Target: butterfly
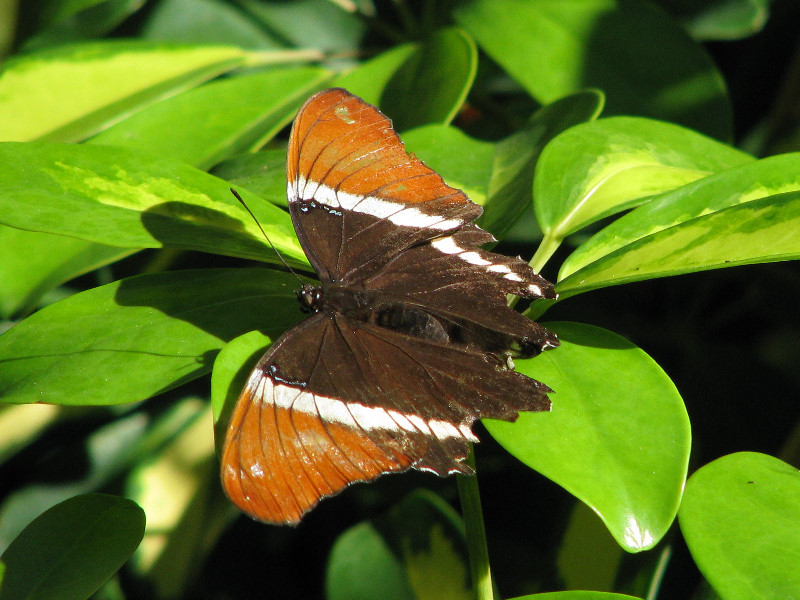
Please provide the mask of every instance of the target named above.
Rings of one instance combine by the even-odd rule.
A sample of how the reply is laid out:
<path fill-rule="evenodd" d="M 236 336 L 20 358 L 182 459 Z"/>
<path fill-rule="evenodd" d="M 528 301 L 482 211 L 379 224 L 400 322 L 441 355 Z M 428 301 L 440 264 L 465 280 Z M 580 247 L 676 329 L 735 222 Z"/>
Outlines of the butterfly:
<path fill-rule="evenodd" d="M 290 134 L 287 163 L 287 191 L 290 214 L 300 243 L 319 278 L 320 285 L 304 285 L 296 292 L 302 309 L 312 315 L 279 337 L 257 364 L 239 398 L 229 422 L 221 456 L 221 480 L 226 494 L 240 509 L 257 520 L 277 524 L 295 524 L 323 498 L 334 495 L 352 483 L 371 481 L 384 474 L 413 468 L 442 475 L 473 472 L 464 462 L 471 442 L 478 441 L 471 428 L 477 418 L 516 420 L 519 411 L 550 410 L 549 387 L 513 370 L 513 357 L 529 358 L 558 345 L 556 336 L 506 305 L 507 293 L 527 298 L 555 298 L 554 287 L 522 261 L 483 250 L 481 246 L 497 241 L 474 223 L 483 210 L 406 150 L 389 121 L 377 108 L 338 87 L 315 94 L 299 109 Z"/>

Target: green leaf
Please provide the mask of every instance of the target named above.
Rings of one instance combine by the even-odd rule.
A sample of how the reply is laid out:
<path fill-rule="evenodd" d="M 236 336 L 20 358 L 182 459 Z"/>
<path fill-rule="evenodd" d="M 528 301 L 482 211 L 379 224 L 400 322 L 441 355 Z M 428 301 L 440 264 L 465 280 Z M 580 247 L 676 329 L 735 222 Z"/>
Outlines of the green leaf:
<path fill-rule="evenodd" d="M 483 206 L 486 200 L 488 182 L 490 178 L 495 145 L 485 141 L 473 139 L 454 127 L 446 125 L 430 125 L 405 132 L 402 137 L 408 151 L 413 153 L 443 177 L 447 184 L 461 190 L 474 202 Z"/>
<path fill-rule="evenodd" d="M 353 69 L 340 75 L 333 81 L 332 86 L 345 88 L 373 105 L 379 105 L 384 91 L 389 82 L 397 71 L 419 51 L 419 44 L 413 43 L 407 43 L 395 46 L 360 64 Z"/>
<path fill-rule="evenodd" d="M 544 150 L 538 162 L 534 182 L 535 210 L 538 222 L 544 233 L 559 240 L 593 222 L 641 203 L 646 197 L 673 189 L 711 174 L 752 161 L 749 155 L 690 130 L 674 125 L 642 118 L 616 117 L 578 125 L 556 137 Z"/>
<path fill-rule="evenodd" d="M 24 41 L 22 48 L 26 52 L 38 48 L 63 44 L 67 42 L 101 37 L 113 29 L 142 6 L 143 0 L 41 0 L 37 3 L 29 3 L 28 11 L 32 7 L 36 12 L 34 17 L 38 22 L 39 27 L 36 34 Z"/>
<path fill-rule="evenodd" d="M 684 26 L 694 39 L 701 41 L 736 40 L 751 36 L 762 30 L 769 17 L 770 0 L 705 0 L 701 2 L 689 3 L 681 8 L 688 9 L 691 13 L 680 15 Z"/>
<path fill-rule="evenodd" d="M 432 493 L 419 491 L 408 496 L 386 514 L 371 521 L 361 523 L 347 530 L 336 540 L 329 558 L 326 579 L 326 597 L 330 600 L 371 600 L 376 598 L 395 600 L 471 599 L 463 525 L 454 510 Z"/>
<path fill-rule="evenodd" d="M 293 276 L 264 269 L 203 269 L 137 276 L 83 292 L 44 308 L 0 336 L 0 398 L 5 402 L 18 403 L 39 402 L 73 405 L 121 404 L 145 399 L 209 372 L 216 353 L 229 340 L 244 332 L 262 328 L 274 336 L 283 331 L 301 316 L 291 290 L 297 285 Z M 264 316 L 264 307 L 269 307 L 269 316 Z"/>
<path fill-rule="evenodd" d="M 210 173 L 227 181 L 237 188 L 242 187 L 256 194 L 274 205 L 288 208 L 286 185 L 287 181 L 286 168 L 287 156 L 284 148 L 276 150 L 266 149 L 256 153 L 240 155 L 219 163 L 211 169 Z"/>
<path fill-rule="evenodd" d="M 653 198 L 647 203 L 619 219 L 598 233 L 576 250 L 562 265 L 560 278 L 564 279 L 580 269 L 628 245 L 657 233 L 729 207 L 788 192 L 800 190 L 800 154 L 787 154 L 751 162 L 719 173 Z"/>
<path fill-rule="evenodd" d="M 319 68 L 295 68 L 278 69 L 219 80 L 188 91 L 148 107 L 92 138 L 90 142 L 144 150 L 186 162 L 204 170 L 232 154 L 257 150 L 292 119 L 298 106 L 330 76 Z"/>
<path fill-rule="evenodd" d="M 566 591 L 535 594 L 518 597 L 512 600 L 640 600 L 639 598 L 623 594 L 595 591 L 579 591 L 571 590 Z"/>
<path fill-rule="evenodd" d="M 16 117 L 0 121 L 0 140 L 11 141 L 45 140 L 56 141 L 76 141 L 95 133 L 124 116 L 132 113 L 166 96 L 191 87 L 242 64 L 246 57 L 244 51 L 236 47 L 191 46 L 125 41 L 110 41 L 60 47 L 15 58 L 6 63 L 0 75 L 0 113 Z"/>
<path fill-rule="evenodd" d="M 122 566 L 141 541 L 145 523 L 145 513 L 134 503 L 127 499 L 106 495 L 91 494 L 72 498 L 50 509 L 38 517 L 15 539 L 2 556 L 6 571 L 0 593 L 0 600 L 33 599 L 84 600 L 95 591 Z"/>
<path fill-rule="evenodd" d="M 596 87 L 607 93 L 607 109 L 610 114 L 633 114 L 677 122 L 721 139 L 731 136 L 732 115 L 723 80 L 709 56 L 665 13 L 655 5 L 637 0 L 577 0 L 570 2 L 553 2 L 549 0 L 478 0 L 460 6 L 455 13 L 456 21 L 472 35 L 482 49 L 518 81 L 535 99 L 544 104 L 583 88 Z"/>
<path fill-rule="evenodd" d="M 696 471 L 688 481 L 679 517 L 681 529 L 697 566 L 719 595 L 726 600 L 760 600 L 800 597 L 800 580 L 797 575 L 800 562 L 800 471 L 776 458 L 757 453 L 741 452 L 722 457 Z"/>
<path fill-rule="evenodd" d="M 217 450 L 220 451 L 230 416 L 256 364 L 274 340 L 260 331 L 251 331 L 232 340 L 224 346 L 214 361 L 211 382 L 211 401 L 215 426 L 215 435 Z"/>
<path fill-rule="evenodd" d="M 96 244 L 82 240 L 0 226 L 0 254 L 2 265 L 0 272 L 0 319 L 30 311 L 35 308 L 44 294 L 67 280 L 130 254 L 132 250 Z"/>
<path fill-rule="evenodd" d="M 203 169 L 231 153 L 258 147 L 291 119 L 296 106 L 327 76 L 324 71 L 314 68 L 294 68 L 290 70 L 277 70 L 215 82 L 155 104 L 92 138 L 89 142 L 123 146 L 155 152 L 174 159 L 181 159 Z M 129 251 L 76 239 L 6 228 L 0 230 L 0 254 L 4 267 L 0 272 L 0 314 L 5 316 L 33 308 L 43 294 L 64 281 L 125 256 Z M 285 206 L 285 152 L 281 152 L 281 182 L 278 188 Z M 32 263 L 29 256 L 36 256 L 37 260 Z"/>
<path fill-rule="evenodd" d="M 560 133 L 576 124 L 596 118 L 602 109 L 604 97 L 598 90 L 587 90 L 560 99 L 538 110 L 520 131 L 497 143 L 494 156 L 485 212 L 479 224 L 501 239 L 532 201 L 532 188 L 534 177 L 543 148 Z"/>
<path fill-rule="evenodd" d="M 407 148 L 440 174 L 450 186 L 460 189 L 473 201 L 483 206 L 485 211 L 480 225 L 498 237 L 502 236 L 531 202 L 531 185 L 534 167 L 540 152 L 547 142 L 559 132 L 578 122 L 594 117 L 602 104 L 602 97 L 598 92 L 588 91 L 565 98 L 543 108 L 535 114 L 523 130 L 495 144 L 471 138 L 455 127 L 440 125 L 432 125 L 411 130 L 402 135 Z"/>
<path fill-rule="evenodd" d="M 641 238 L 607 255 L 560 280 L 556 287 L 561 299 L 597 288 L 654 278 L 741 265 L 800 259 L 800 238 L 797 234 L 800 223 L 800 191 L 775 195 L 728 207 L 713 213 L 700 216 Z"/>
<path fill-rule="evenodd" d="M 471 38 L 460 29 L 451 28 L 439 31 L 422 43 L 395 72 L 381 93 L 380 108 L 392 118 L 395 129 L 401 131 L 432 123 L 449 124 L 460 109 L 474 80 L 477 69 L 477 50 Z"/>
<path fill-rule="evenodd" d="M 439 31 L 422 43 L 397 46 L 336 79 L 333 85 L 345 88 L 378 107 L 392 119 L 396 131 L 402 131 L 428 124 L 448 124 L 455 116 L 461 107 L 474 80 L 477 68 L 477 51 L 473 41 L 461 30 L 453 28 Z"/>
<path fill-rule="evenodd" d="M 366 33 L 366 23 L 353 11 L 343 10 L 341 3 L 324 0 L 304 0 L 288 2 L 273 2 L 265 3 L 259 0 L 237 0 L 236 4 L 242 7 L 261 24 L 262 28 L 273 33 L 286 47 L 313 48 L 328 51 L 344 51 L 359 48 L 359 43 Z"/>
<path fill-rule="evenodd" d="M 560 485 L 591 507 L 600 517 L 619 544 L 628 551 L 635 552 L 651 548 L 665 535 L 677 512 L 686 475 L 690 446 L 690 426 L 683 402 L 670 379 L 649 356 L 626 340 L 608 331 L 587 325 L 561 322 L 545 324 L 559 335 L 562 347 L 530 360 L 518 361 L 517 370 L 547 384 L 554 390 L 552 411 L 548 413 L 522 413 L 516 423 L 491 420 L 483 421 L 492 436 L 521 461 Z"/>
<path fill-rule="evenodd" d="M 262 260 L 276 260 L 275 255 L 255 222 L 231 194 L 227 183 L 178 161 L 121 148 L 90 145 L 36 143 L 0 143 L 0 222 L 17 228 L 65 235 L 120 247 L 137 248 L 167 246 Z M 306 262 L 287 213 L 241 189 L 241 194 L 276 247 L 301 264 Z M 19 181 L 27 181 L 21 188 Z"/>
<path fill-rule="evenodd" d="M 234 4 L 219 0 L 163 0 L 148 8 L 148 16 L 139 34 L 146 39 L 199 44 L 222 44 L 255 49 L 282 49 L 286 47 L 285 40 L 261 26 Z"/>

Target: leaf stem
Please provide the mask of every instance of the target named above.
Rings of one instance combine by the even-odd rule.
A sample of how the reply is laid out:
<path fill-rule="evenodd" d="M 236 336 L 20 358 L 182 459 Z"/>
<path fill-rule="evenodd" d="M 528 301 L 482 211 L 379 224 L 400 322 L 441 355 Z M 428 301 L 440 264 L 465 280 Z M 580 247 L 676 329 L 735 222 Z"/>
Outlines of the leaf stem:
<path fill-rule="evenodd" d="M 552 236 L 552 234 L 545 234 L 540 245 L 529 262 L 529 264 L 537 274 L 541 273 L 544 266 L 558 248 L 563 240 L 560 237 Z M 520 298 L 512 294 L 507 294 L 507 301 L 508 305 L 513 308 L 515 307 Z"/>
<path fill-rule="evenodd" d="M 464 520 L 473 592 L 473 599 L 478 600 L 494 600 L 494 593 L 484 524 L 483 519 L 477 476 L 473 475 L 457 475 L 457 482 L 462 514 Z M 472 445 L 470 445 L 470 452 L 465 462 L 475 470 L 475 460 Z"/>
<path fill-rule="evenodd" d="M 563 240 L 560 236 L 553 236 L 549 233 L 544 235 L 542 241 L 529 263 L 536 273 L 540 273 L 546 264 L 558 248 Z"/>

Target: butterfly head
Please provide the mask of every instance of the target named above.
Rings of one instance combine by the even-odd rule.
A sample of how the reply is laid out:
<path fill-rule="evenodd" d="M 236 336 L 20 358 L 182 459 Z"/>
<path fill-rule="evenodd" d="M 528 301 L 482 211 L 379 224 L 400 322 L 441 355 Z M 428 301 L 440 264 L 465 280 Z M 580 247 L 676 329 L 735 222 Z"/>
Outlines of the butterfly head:
<path fill-rule="evenodd" d="M 305 283 L 300 289 L 296 290 L 296 295 L 301 306 L 301 310 L 306 313 L 318 312 L 322 301 L 322 289 Z"/>

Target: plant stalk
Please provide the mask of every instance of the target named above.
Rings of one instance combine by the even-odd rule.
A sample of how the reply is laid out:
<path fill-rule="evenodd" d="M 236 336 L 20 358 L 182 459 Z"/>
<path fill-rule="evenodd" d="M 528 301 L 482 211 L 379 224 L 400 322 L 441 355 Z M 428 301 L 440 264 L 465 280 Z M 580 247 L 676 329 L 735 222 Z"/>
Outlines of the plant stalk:
<path fill-rule="evenodd" d="M 476 475 L 457 475 L 457 482 L 462 514 L 465 525 L 465 530 L 473 592 L 473 599 L 478 600 L 494 600 L 494 592 L 489 559 L 487 543 L 478 484 Z M 465 463 L 475 470 L 475 460 L 472 445 Z"/>

